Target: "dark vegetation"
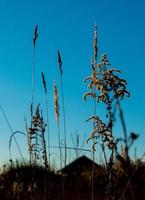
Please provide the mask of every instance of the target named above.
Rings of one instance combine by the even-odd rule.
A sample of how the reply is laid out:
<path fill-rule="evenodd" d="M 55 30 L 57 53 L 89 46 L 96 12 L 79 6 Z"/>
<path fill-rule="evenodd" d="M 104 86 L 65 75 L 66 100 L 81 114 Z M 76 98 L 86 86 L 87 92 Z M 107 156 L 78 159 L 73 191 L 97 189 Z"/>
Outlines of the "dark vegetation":
<path fill-rule="evenodd" d="M 33 167 L 28 164 L 26 166 L 18 163 L 9 165 L 9 166 L 4 168 L 0 176 L 0 199 L 5 200 L 18 200 L 16 199 L 25 200 L 33 199 L 37 200 L 50 199 L 50 200 L 61 199 L 68 200 L 66 199 L 77 200 L 90 200 L 92 193 L 92 171 L 93 161 L 84 156 L 83 156 L 73 162 L 61 170 L 57 173 L 53 171 L 47 171 L 44 167 L 40 166 L 33 166 Z M 131 178 L 128 182 L 128 174 L 124 174 L 122 167 L 119 163 L 115 163 L 114 170 L 113 179 L 112 184 L 114 185 L 116 192 L 118 189 L 121 193 L 117 193 L 114 199 L 119 199 L 122 192 L 127 185 L 127 187 L 123 195 L 123 199 L 135 199 L 144 200 L 145 192 L 145 164 L 141 163 L 140 161 L 136 161 L 136 163 L 132 163 L 131 168 L 128 168 L 128 172 L 131 176 Z M 105 168 L 94 163 L 94 200 L 103 200 L 106 187 L 105 188 L 106 182 L 107 172 Z M 62 182 L 62 177 L 63 179 L 63 185 Z M 114 193 L 114 191 L 111 192 Z"/>

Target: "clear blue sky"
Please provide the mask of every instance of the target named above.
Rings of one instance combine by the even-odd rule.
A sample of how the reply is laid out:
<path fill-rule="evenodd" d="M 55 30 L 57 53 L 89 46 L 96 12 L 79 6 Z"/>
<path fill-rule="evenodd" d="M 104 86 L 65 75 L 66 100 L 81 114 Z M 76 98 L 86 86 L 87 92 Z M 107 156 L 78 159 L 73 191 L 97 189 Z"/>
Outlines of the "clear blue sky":
<path fill-rule="evenodd" d="M 128 130 L 128 132 L 135 131 L 141 135 L 133 148 L 136 146 L 138 155 L 141 155 L 145 149 L 145 86 L 145 0 L 123 0 L 119 1 L 113 0 L 59 0 L 44 0 L 40 1 L 36 0 L 27 0 L 23 1 L 15 0 L 0 0 L 0 103 L 3 107 L 14 131 L 19 130 L 24 131 L 24 114 L 29 118 L 29 105 L 31 98 L 31 77 L 32 55 L 32 42 L 34 27 L 37 23 L 39 26 L 39 37 L 37 42 L 36 57 L 36 68 L 35 85 L 37 97 L 36 102 L 43 104 L 43 96 L 40 72 L 44 70 L 47 81 L 48 91 L 50 124 L 51 136 L 51 143 L 56 145 L 56 129 L 53 108 L 53 80 L 56 79 L 59 86 L 59 72 L 57 62 L 57 50 L 59 49 L 62 55 L 64 76 L 64 85 L 67 125 L 68 135 L 74 134 L 77 129 L 82 136 L 85 132 L 87 137 L 89 136 L 89 125 L 85 121 L 90 115 L 92 111 L 91 101 L 84 103 L 82 97 L 87 88 L 83 83 L 83 78 L 90 74 L 90 58 L 93 52 L 93 26 L 95 21 L 97 23 L 99 44 L 99 57 L 104 51 L 107 55 L 113 67 L 118 67 L 123 73 L 123 77 L 128 81 L 128 88 L 131 93 L 131 98 L 127 100 L 123 103 L 124 112 Z M 0 159 L 2 163 L 9 159 L 8 144 L 10 133 L 2 114 L 0 112 Z M 17 137 L 25 157 L 27 157 L 26 140 L 24 136 Z M 14 158 L 19 156 L 17 149 L 13 142 L 12 150 Z M 116 135 L 123 134 L 119 125 Z M 68 138 L 71 144 L 71 137 Z"/>

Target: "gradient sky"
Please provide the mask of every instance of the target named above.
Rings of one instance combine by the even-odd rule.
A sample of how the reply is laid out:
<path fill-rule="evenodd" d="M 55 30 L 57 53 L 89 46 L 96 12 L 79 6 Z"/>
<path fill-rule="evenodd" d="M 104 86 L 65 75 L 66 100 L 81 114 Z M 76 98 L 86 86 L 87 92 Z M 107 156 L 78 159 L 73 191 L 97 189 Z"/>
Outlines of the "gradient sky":
<path fill-rule="evenodd" d="M 119 1 L 113 0 L 50 0 L 24 0 L 0 0 L 0 105 L 4 108 L 5 112 L 14 131 L 16 130 L 25 131 L 24 118 L 24 114 L 29 119 L 29 106 L 31 98 L 31 78 L 32 56 L 32 41 L 34 28 L 37 23 L 39 27 L 39 37 L 37 41 L 36 56 L 35 90 L 36 94 L 36 103 L 40 103 L 44 106 L 42 86 L 40 72 L 44 71 L 47 81 L 48 93 L 51 140 L 51 144 L 55 146 L 57 137 L 53 107 L 53 80 L 55 79 L 60 86 L 58 63 L 57 65 L 57 50 L 59 49 L 61 53 L 63 62 L 63 73 L 67 124 L 68 135 L 75 134 L 76 129 L 80 135 L 86 134 L 87 139 L 90 131 L 89 125 L 84 121 L 92 114 L 92 105 L 90 99 L 86 104 L 81 97 L 87 89 L 85 84 L 83 84 L 83 79 L 90 74 L 90 58 L 93 53 L 93 30 L 94 22 L 97 22 L 98 32 L 98 38 L 99 58 L 104 51 L 107 54 L 111 64 L 123 72 L 122 76 L 128 81 L 128 89 L 131 93 L 131 98 L 124 101 L 123 107 L 128 133 L 131 131 L 137 132 L 140 136 L 133 148 L 137 147 L 137 156 L 142 155 L 145 149 L 145 58 L 145 0 L 123 0 Z M 10 133 L 2 113 L 0 113 L 0 156 L 1 164 L 9 159 L 8 144 Z M 25 136 L 16 136 L 26 159 L 28 157 L 27 151 L 26 140 Z M 15 144 L 13 142 L 12 147 L 13 158 L 20 158 Z M 117 125 L 116 136 L 122 134 L 121 126 Z M 72 145 L 71 138 L 72 137 L 68 136 L 69 145 Z M 102 113 L 102 110 L 97 111 Z"/>

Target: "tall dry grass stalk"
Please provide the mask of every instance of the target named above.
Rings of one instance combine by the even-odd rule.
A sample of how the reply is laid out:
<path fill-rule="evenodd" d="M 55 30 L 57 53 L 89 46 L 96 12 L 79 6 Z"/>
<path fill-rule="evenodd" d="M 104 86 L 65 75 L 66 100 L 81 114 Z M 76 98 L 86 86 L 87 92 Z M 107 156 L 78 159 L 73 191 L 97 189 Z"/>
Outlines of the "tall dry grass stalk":
<path fill-rule="evenodd" d="M 62 169 L 62 157 L 61 142 L 60 131 L 59 118 L 59 114 L 60 116 L 59 111 L 59 103 L 58 92 L 56 82 L 54 79 L 54 107 L 55 117 L 57 125 L 58 133 L 58 138 L 59 148 L 59 152 L 60 156 L 59 154 L 60 160 L 60 166 Z"/>
<path fill-rule="evenodd" d="M 32 164 L 33 156 L 32 145 L 33 141 L 32 141 L 33 139 L 32 134 L 33 136 L 32 130 L 33 132 L 33 120 L 34 104 L 34 97 L 35 83 L 34 85 L 35 81 L 35 52 L 36 44 L 38 36 L 38 25 L 36 25 L 34 29 L 33 40 L 32 38 L 33 43 L 32 58 L 32 90 L 31 103 L 30 107 L 31 121 L 31 125 L 29 129 L 28 127 L 26 119 L 25 121 L 25 125 L 27 133 L 27 140 L 29 153 L 30 165 Z M 37 141 L 37 136 L 36 139 Z"/>
<path fill-rule="evenodd" d="M 33 41 L 33 45 L 32 60 L 32 93 L 31 108 L 31 118 L 33 116 L 33 112 L 34 100 L 34 93 L 35 87 L 34 89 L 35 86 L 34 81 L 35 83 L 34 77 L 35 79 L 35 49 L 38 36 L 38 25 L 36 25 L 34 30 Z"/>
<path fill-rule="evenodd" d="M 63 117 L 63 121 L 64 133 L 64 144 L 65 148 L 64 159 L 64 164 L 66 167 L 67 157 L 67 147 L 66 149 L 67 145 L 67 137 L 66 122 L 66 118 L 65 107 L 64 96 L 63 81 L 63 76 L 62 63 L 62 59 L 59 51 L 57 52 L 58 54 L 58 62 L 60 71 L 60 75 L 61 89 L 62 104 Z"/>
<path fill-rule="evenodd" d="M 97 31 L 95 26 L 94 37 L 94 61 L 92 64 L 92 75 L 87 77 L 85 80 L 85 82 L 89 80 L 91 82 L 87 85 L 89 90 L 84 96 L 84 100 L 86 100 L 86 98 L 90 96 L 94 101 L 94 115 L 90 117 L 88 121 L 92 120 L 93 124 L 93 130 L 91 134 L 89 140 L 90 138 L 93 142 L 93 148 L 95 151 L 95 147 L 97 143 L 98 145 L 100 138 L 101 140 L 101 145 L 105 160 L 107 169 L 106 190 L 106 194 L 105 199 L 107 200 L 111 195 L 112 197 L 112 190 L 113 186 L 112 185 L 113 163 L 115 149 L 117 148 L 112 128 L 113 128 L 114 119 L 113 110 L 113 106 L 115 101 L 118 101 L 118 106 L 120 105 L 118 100 L 123 98 L 125 95 L 130 96 L 129 92 L 126 89 L 126 81 L 118 76 L 118 74 L 122 72 L 116 69 L 111 69 L 109 68 L 110 64 L 106 55 L 107 54 L 102 54 L 101 61 L 100 63 L 97 63 L 97 56 L 98 52 L 97 43 Z M 102 103 L 104 104 L 106 108 L 105 107 L 104 113 L 106 113 L 106 120 L 104 123 L 100 118 L 100 117 L 96 115 L 96 103 Z M 126 131 L 122 113 L 120 107 L 120 115 L 123 128 L 126 139 Z M 110 156 L 109 157 L 107 161 L 106 151 L 105 153 L 106 146 L 110 152 Z M 93 186 L 93 181 L 92 184 Z M 92 198 L 93 200 L 93 195 Z"/>
<path fill-rule="evenodd" d="M 50 150 L 50 138 L 49 123 L 49 117 L 48 106 L 47 91 L 47 87 L 44 73 L 42 71 L 41 76 L 42 74 L 42 80 L 44 91 L 45 105 L 46 109 L 46 113 L 47 127 L 47 131 L 48 145 L 48 157 L 49 167 L 51 165 L 50 161 L 51 163 L 50 158 L 51 153 Z"/>
<path fill-rule="evenodd" d="M 94 41 L 93 45 L 94 51 L 94 63 L 92 63 L 92 70 L 94 71 L 93 73 L 95 74 L 95 71 L 94 70 L 97 63 L 98 48 L 97 43 L 98 42 L 97 39 L 98 41 L 97 34 L 97 27 L 95 23 L 94 30 Z M 92 172 L 92 189 L 91 200 L 95 199 L 94 198 L 94 168 L 95 156 L 95 152 L 93 148 L 93 155 L 92 153 L 93 157 Z M 96 97 L 94 97 L 94 116 L 96 116 Z M 96 89 L 94 86 L 94 94 L 96 94 Z M 94 120 L 94 131 L 95 129 L 95 118 Z"/>
<path fill-rule="evenodd" d="M 35 79 L 34 81 L 35 75 L 35 49 L 38 36 L 38 25 L 36 25 L 34 30 L 33 39 L 33 43 L 32 58 L 32 90 L 31 103 L 30 108 L 31 120 L 31 130 L 32 128 L 33 124 L 32 119 L 33 121 L 34 104 L 34 91 L 35 87 L 34 89 L 35 83 L 34 85 Z M 31 141 L 28 142 L 30 144 L 28 145 L 29 147 L 30 163 L 31 165 L 32 159 L 32 150 L 31 150 L 29 145 L 32 143 L 32 139 L 30 135 L 31 135 L 30 130 L 30 129 L 27 129 L 28 127 L 27 128 L 27 123 L 25 120 L 25 123 L 27 134 L 27 139 Z"/>

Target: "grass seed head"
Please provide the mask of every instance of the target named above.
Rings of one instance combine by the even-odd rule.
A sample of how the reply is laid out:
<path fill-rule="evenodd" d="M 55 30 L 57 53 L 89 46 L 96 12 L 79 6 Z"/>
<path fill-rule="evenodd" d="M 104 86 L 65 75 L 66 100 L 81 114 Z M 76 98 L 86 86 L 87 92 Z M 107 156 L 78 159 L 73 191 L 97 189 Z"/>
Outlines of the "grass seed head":
<path fill-rule="evenodd" d="M 54 79 L 54 106 L 55 116 L 57 124 L 59 124 L 59 105 L 58 96 L 58 92 L 56 82 Z"/>

